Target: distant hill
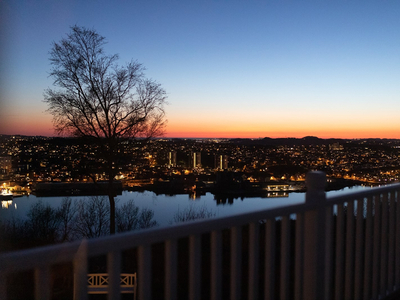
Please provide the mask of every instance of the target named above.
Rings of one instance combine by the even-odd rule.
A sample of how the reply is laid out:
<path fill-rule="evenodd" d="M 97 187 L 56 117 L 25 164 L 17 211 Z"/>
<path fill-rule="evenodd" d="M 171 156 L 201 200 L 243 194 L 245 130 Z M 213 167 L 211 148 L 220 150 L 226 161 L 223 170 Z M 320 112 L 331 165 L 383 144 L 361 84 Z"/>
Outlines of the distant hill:
<path fill-rule="evenodd" d="M 311 136 L 307 136 L 302 138 L 271 138 L 267 137 L 260 139 L 246 139 L 242 138 L 234 139 L 229 140 L 233 143 L 251 145 L 277 146 L 289 146 L 310 145 L 325 145 L 335 143 L 342 143 L 347 142 L 352 140 L 329 138 L 331 139 L 322 139 L 317 137 Z"/>
<path fill-rule="evenodd" d="M 395 145 L 400 147 L 400 139 L 374 138 L 352 139 L 330 138 L 324 139 L 313 136 L 307 136 L 300 138 L 295 138 L 291 137 L 287 138 L 274 138 L 266 137 L 257 139 L 247 138 L 231 138 L 233 139 L 223 138 L 223 140 L 231 143 L 243 145 L 277 146 L 321 145 L 327 145 L 335 143 L 354 145 L 376 145 L 374 146 L 383 145 Z M 57 143 L 62 144 L 66 143 L 71 144 L 81 141 L 87 144 L 87 140 L 75 137 L 54 137 L 36 136 L 10 135 L 0 134 L 0 142 L 3 143 L 14 137 L 22 139 L 28 142 L 34 140 L 51 140 Z M 199 140 L 202 140 L 197 138 L 166 138 L 172 142 L 194 143 Z M 203 140 L 207 140 L 210 138 L 204 138 Z M 164 140 L 165 138 L 160 138 Z"/>
<path fill-rule="evenodd" d="M 400 144 L 400 139 L 383 139 L 377 138 L 355 139 L 346 139 L 332 138 L 324 139 L 313 136 L 307 136 L 302 138 L 271 138 L 267 137 L 260 139 L 238 138 L 229 140 L 232 143 L 247 145 L 275 146 L 283 146 L 316 145 L 327 145 L 335 143 L 345 144 L 343 143 L 354 144 L 377 145 Z"/>

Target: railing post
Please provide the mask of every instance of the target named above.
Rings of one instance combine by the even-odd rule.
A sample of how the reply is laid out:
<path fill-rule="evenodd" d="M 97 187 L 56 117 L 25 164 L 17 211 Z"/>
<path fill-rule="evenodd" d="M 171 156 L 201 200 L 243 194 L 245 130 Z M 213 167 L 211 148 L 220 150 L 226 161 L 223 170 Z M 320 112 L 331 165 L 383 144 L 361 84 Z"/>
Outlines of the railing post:
<path fill-rule="evenodd" d="M 324 299 L 324 275 L 325 233 L 325 208 L 324 204 L 326 200 L 325 190 L 326 180 L 326 176 L 324 172 L 318 171 L 312 171 L 307 174 L 306 179 L 306 185 L 307 189 L 306 196 L 306 205 L 311 205 L 315 207 L 304 214 L 304 271 L 303 281 L 304 279 L 303 299 Z"/>
<path fill-rule="evenodd" d="M 74 278 L 74 300 L 78 300 L 87 299 L 87 264 L 88 242 L 86 239 L 83 239 L 75 256 L 73 260 Z"/>

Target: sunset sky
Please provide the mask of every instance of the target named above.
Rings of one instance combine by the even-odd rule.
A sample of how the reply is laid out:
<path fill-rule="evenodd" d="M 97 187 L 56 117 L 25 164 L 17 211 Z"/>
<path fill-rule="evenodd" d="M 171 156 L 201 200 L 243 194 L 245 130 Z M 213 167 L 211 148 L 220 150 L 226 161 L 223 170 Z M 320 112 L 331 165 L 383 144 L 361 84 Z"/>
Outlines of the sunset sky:
<path fill-rule="evenodd" d="M 125 1 L 93 0 L 38 1 L 0 0 L 0 134 L 53 135 L 52 116 L 46 112 L 47 107 L 43 100 L 43 90 L 52 86 L 53 80 L 48 77 L 50 69 L 49 54 L 51 43 L 65 37 L 73 25 L 93 28 L 107 38 L 106 51 L 111 54 L 119 53 L 121 65 L 133 59 L 146 66 L 146 75 L 162 84 L 168 95 L 166 110 L 168 122 L 166 137 L 300 137 L 312 135 L 324 138 L 400 138 L 400 1 L 396 0 L 304 0 L 259 0 L 255 1 L 209 0 L 189 1 L 167 0 L 160 1 L 146 0 Z"/>

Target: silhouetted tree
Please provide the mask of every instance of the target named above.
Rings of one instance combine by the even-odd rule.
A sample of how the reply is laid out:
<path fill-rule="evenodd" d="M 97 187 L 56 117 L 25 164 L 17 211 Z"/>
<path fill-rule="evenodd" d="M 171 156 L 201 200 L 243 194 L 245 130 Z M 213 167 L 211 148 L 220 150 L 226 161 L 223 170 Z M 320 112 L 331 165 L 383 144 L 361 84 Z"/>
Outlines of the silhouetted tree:
<path fill-rule="evenodd" d="M 70 241 L 73 239 L 74 223 L 75 218 L 78 211 L 78 207 L 76 203 L 73 203 L 71 198 L 66 197 L 62 199 L 61 206 L 57 210 L 57 215 L 60 220 L 59 231 L 59 239 L 61 242 Z"/>
<path fill-rule="evenodd" d="M 158 225 L 158 223 L 153 219 L 154 215 L 154 211 L 150 209 L 146 208 L 142 208 L 142 209 L 139 216 L 138 224 L 138 228 L 140 229 L 144 229 L 153 227 Z"/>
<path fill-rule="evenodd" d="M 47 203 L 40 201 L 32 204 L 27 214 L 27 220 L 22 220 L 16 217 L 9 220 L 0 220 L 0 251 L 8 251 L 45 245 L 85 238 L 94 238 L 108 234 L 109 218 L 109 204 L 106 197 L 96 196 L 91 196 L 74 201 L 69 197 L 63 198 L 60 207 L 54 208 Z M 157 222 L 154 218 L 154 211 L 147 208 L 139 209 L 132 199 L 121 205 L 116 207 L 116 223 L 117 231 L 121 232 L 137 230 L 158 226 Z"/>
<path fill-rule="evenodd" d="M 172 221 L 169 223 L 178 223 L 196 220 L 200 219 L 204 219 L 208 218 L 215 217 L 216 214 L 211 210 L 208 210 L 206 206 L 205 205 L 201 207 L 197 208 L 195 206 L 191 205 L 187 207 L 182 211 L 178 211 L 178 212 L 174 214 Z"/>
<path fill-rule="evenodd" d="M 133 230 L 150 228 L 158 225 L 157 221 L 154 218 L 154 211 L 147 208 L 142 208 L 139 212 L 139 207 L 137 207 L 132 199 L 130 199 L 125 203 L 121 206 L 116 208 L 116 226 L 118 232 L 133 231 Z"/>
<path fill-rule="evenodd" d="M 104 51 L 105 38 L 94 30 L 81 27 L 73 26 L 69 35 L 58 43 L 54 42 L 50 54 L 50 59 L 52 67 L 50 74 L 54 79 L 54 84 L 60 90 L 46 89 L 44 101 L 48 104 L 50 112 L 53 116 L 55 129 L 57 133 L 92 139 L 97 141 L 109 182 L 110 224 L 110 233 L 115 233 L 115 206 L 113 186 L 114 178 L 118 171 L 117 164 L 119 148 L 124 138 L 147 138 L 162 135 L 165 123 L 163 106 L 166 98 L 166 93 L 159 83 L 144 77 L 142 65 L 134 61 L 122 66 L 117 65 L 118 55 L 106 55 Z"/>
<path fill-rule="evenodd" d="M 77 203 L 77 212 L 76 216 L 74 220 L 74 233 L 77 238 L 84 238 L 82 237 L 90 238 L 99 237 L 107 234 L 108 229 L 110 220 L 108 217 L 109 215 L 109 206 L 105 197 L 92 196 L 84 199 L 80 199 Z"/>
<path fill-rule="evenodd" d="M 135 205 L 133 200 L 129 200 L 129 201 L 125 203 L 120 207 L 116 209 L 116 222 L 117 232 L 122 232 L 134 230 L 138 227 L 138 225 L 139 207 Z"/>
<path fill-rule="evenodd" d="M 54 209 L 48 204 L 44 204 L 41 200 L 33 204 L 27 214 L 28 219 L 25 223 L 26 232 L 28 232 L 30 237 L 39 241 L 39 240 L 46 243 L 54 243 L 58 238 L 58 230 L 60 223 L 60 219 L 56 209 Z"/>

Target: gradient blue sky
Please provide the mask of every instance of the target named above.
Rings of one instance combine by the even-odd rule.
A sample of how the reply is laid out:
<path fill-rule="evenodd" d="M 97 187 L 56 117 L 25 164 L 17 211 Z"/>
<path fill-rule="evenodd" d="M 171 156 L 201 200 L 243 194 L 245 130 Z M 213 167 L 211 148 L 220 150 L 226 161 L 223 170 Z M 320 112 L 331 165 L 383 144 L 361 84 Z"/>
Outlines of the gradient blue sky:
<path fill-rule="evenodd" d="M 0 76 L 0 134 L 53 135 L 52 123 L 43 101 L 43 91 L 52 85 L 48 52 L 53 41 L 58 41 L 68 33 L 72 24 L 95 29 L 108 40 L 106 52 L 119 54 L 121 64 L 134 59 L 146 66 L 146 75 L 158 81 L 167 90 L 169 103 L 166 108 L 168 121 L 167 136 L 186 137 L 298 137 L 306 136 L 357 138 L 367 137 L 400 138 L 400 1 L 355 0 L 281 1 L 275 0 L 251 1 L 143 1 L 56 1 L 52 0 L 22 1 L 0 0 L 1 37 Z"/>

